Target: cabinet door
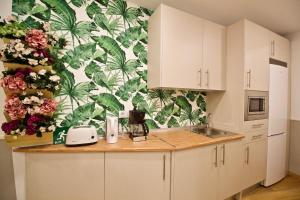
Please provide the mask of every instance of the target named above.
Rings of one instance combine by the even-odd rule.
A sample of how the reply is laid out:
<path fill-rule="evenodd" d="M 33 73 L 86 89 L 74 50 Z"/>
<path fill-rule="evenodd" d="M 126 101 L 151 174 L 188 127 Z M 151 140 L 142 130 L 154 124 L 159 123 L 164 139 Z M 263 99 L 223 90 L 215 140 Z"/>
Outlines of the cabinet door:
<path fill-rule="evenodd" d="M 250 179 L 253 184 L 257 183 L 264 180 L 266 178 L 267 150 L 267 139 L 262 140 L 258 141 L 251 143 L 250 144 L 249 161 L 248 165 L 249 163 L 251 170 L 251 175 Z"/>
<path fill-rule="evenodd" d="M 163 47 L 161 68 L 162 80 L 162 87 L 179 88 L 200 89 L 200 69 L 202 65 L 203 27 L 203 23 L 202 19 L 170 7 L 163 5 L 162 10 L 162 44 L 162 49 Z"/>
<path fill-rule="evenodd" d="M 272 32 L 270 32 L 270 57 L 275 59 L 278 60 L 285 62 L 289 62 L 289 43 L 288 39 L 285 38 Z"/>
<path fill-rule="evenodd" d="M 123 152 L 119 153 L 105 153 L 105 199 L 108 200 L 157 200 L 169 200 L 170 190 L 170 153 L 152 152 L 130 152 L 128 153 Z"/>
<path fill-rule="evenodd" d="M 269 34 L 268 30 L 260 26 L 246 20 L 245 23 L 245 89 L 264 91 L 268 91 L 269 75 Z"/>
<path fill-rule="evenodd" d="M 203 66 L 201 70 L 202 74 L 201 87 L 203 88 L 215 90 L 225 90 L 225 76 L 226 72 L 224 62 L 225 64 L 225 27 L 219 25 L 208 21 L 204 21 L 204 26 L 203 49 Z"/>
<path fill-rule="evenodd" d="M 244 163 L 244 146 L 243 141 L 239 140 L 240 141 L 236 141 L 224 144 L 218 146 L 220 154 L 219 159 L 220 170 L 219 173 L 220 174 L 219 179 L 219 198 L 217 199 L 225 199 L 243 190 L 242 183 L 243 183 L 241 177 L 245 176 L 244 175 L 243 171 Z"/>
<path fill-rule="evenodd" d="M 173 180 L 172 185 L 172 200 L 181 200 L 185 199 L 192 200 L 213 200 L 217 199 L 217 187 L 218 177 L 217 154 L 217 146 L 207 146 L 209 147 L 204 147 L 174 152 L 172 173 Z"/>
<path fill-rule="evenodd" d="M 104 153 L 58 153 L 60 154 L 52 153 L 28 153 L 26 156 L 26 199 L 31 200 L 65 200 L 69 199 L 76 200 L 92 199 L 99 200 L 104 200 Z"/>
<path fill-rule="evenodd" d="M 243 188 L 245 189 L 264 180 L 266 178 L 267 150 L 267 139 L 263 139 L 263 140 L 256 141 L 245 145 L 245 164 L 244 171 Z"/>

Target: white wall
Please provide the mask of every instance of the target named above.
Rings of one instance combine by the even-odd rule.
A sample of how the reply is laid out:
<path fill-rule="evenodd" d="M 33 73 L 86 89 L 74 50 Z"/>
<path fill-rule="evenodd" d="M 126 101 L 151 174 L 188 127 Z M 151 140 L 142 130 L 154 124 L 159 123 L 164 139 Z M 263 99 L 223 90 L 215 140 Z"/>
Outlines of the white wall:
<path fill-rule="evenodd" d="M 300 84 L 300 31 L 295 33 L 288 36 L 291 43 L 291 124 L 290 147 L 290 151 L 289 170 L 294 173 L 300 175 L 300 119 L 300 92 L 299 88 Z"/>
<path fill-rule="evenodd" d="M 299 90 L 300 82 L 300 31 L 298 32 L 288 36 L 291 42 L 291 79 L 291 119 L 294 120 L 299 120 L 300 122 L 300 94 Z"/>

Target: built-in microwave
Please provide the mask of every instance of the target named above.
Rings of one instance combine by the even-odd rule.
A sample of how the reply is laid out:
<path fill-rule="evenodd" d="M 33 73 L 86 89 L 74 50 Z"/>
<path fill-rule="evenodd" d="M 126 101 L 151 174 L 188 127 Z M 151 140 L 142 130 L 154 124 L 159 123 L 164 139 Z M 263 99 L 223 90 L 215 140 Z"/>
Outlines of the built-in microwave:
<path fill-rule="evenodd" d="M 244 120 L 247 121 L 257 120 L 264 119 L 268 119 L 269 109 L 269 92 L 261 91 L 246 90 L 245 93 L 245 103 Z"/>

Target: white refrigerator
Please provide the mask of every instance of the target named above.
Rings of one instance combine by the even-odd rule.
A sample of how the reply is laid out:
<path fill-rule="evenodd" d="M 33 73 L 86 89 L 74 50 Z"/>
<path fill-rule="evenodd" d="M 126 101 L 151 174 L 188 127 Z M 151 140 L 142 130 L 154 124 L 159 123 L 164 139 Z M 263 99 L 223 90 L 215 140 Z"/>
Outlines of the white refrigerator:
<path fill-rule="evenodd" d="M 269 115 L 268 138 L 268 143 L 267 166 L 267 175 L 263 186 L 269 186 L 282 180 L 286 175 L 286 148 L 287 137 L 288 115 L 288 68 L 278 65 L 270 64 L 270 74 L 269 97 Z"/>

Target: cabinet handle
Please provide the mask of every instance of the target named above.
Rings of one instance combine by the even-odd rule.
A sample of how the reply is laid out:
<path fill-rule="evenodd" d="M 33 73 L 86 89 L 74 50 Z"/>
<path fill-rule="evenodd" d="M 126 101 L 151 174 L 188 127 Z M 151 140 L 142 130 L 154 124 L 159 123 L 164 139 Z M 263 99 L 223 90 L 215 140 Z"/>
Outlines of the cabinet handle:
<path fill-rule="evenodd" d="M 251 88 L 251 70 L 249 70 L 249 88 Z"/>
<path fill-rule="evenodd" d="M 223 153 L 223 157 L 222 164 L 225 165 L 225 145 L 224 143 L 222 147 Z"/>
<path fill-rule="evenodd" d="M 209 70 L 207 70 L 206 73 L 206 86 L 209 87 Z"/>
<path fill-rule="evenodd" d="M 215 167 L 218 167 L 218 149 L 216 145 L 215 150 L 215 164 L 214 162 Z"/>
<path fill-rule="evenodd" d="M 249 73 L 250 71 L 247 72 L 246 81 L 247 81 L 246 84 L 247 82 L 246 87 L 249 88 L 250 88 L 249 81 Z"/>
<path fill-rule="evenodd" d="M 252 140 L 256 140 L 262 138 L 264 134 L 262 134 L 258 135 L 252 136 Z"/>
<path fill-rule="evenodd" d="M 265 125 L 263 124 L 255 124 L 251 126 L 253 127 L 251 128 L 260 128 Z"/>
<path fill-rule="evenodd" d="M 163 181 L 165 181 L 166 177 L 166 155 L 163 155 Z"/>
<path fill-rule="evenodd" d="M 246 164 L 249 165 L 249 157 L 250 151 L 249 146 L 247 146 L 246 151 L 247 152 L 246 159 Z"/>
<path fill-rule="evenodd" d="M 275 54 L 275 40 L 273 40 L 271 46 L 272 47 L 271 51 L 271 55 L 274 56 Z"/>
<path fill-rule="evenodd" d="M 200 76 L 200 83 L 199 84 L 201 88 L 202 86 L 202 70 L 201 68 L 198 72 Z"/>

